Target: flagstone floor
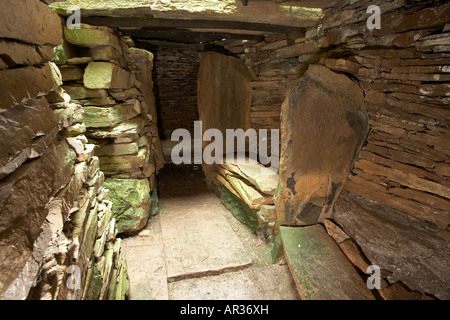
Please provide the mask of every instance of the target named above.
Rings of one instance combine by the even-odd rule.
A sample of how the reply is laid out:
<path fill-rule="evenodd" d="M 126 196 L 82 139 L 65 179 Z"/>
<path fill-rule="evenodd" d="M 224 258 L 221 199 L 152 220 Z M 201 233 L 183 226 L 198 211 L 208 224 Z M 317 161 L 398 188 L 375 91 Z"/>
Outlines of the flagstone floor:
<path fill-rule="evenodd" d="M 130 299 L 147 300 L 230 300 L 234 299 L 245 300 L 287 300 L 298 299 L 298 295 L 287 265 L 284 261 L 272 264 L 270 256 L 270 246 L 244 225 L 237 221 L 223 205 L 216 195 L 207 191 L 201 169 L 194 166 L 181 166 L 167 165 L 159 174 L 159 213 L 151 218 L 147 226 L 136 235 L 124 239 L 123 243 L 130 276 Z"/>

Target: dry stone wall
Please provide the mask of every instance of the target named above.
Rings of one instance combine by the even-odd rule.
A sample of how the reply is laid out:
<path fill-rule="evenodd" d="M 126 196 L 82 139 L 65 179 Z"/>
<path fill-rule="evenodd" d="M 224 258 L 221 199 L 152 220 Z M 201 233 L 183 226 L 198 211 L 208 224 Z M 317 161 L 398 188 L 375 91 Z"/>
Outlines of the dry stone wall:
<path fill-rule="evenodd" d="M 117 231 L 116 220 L 112 213 L 113 203 L 107 200 L 108 190 L 101 186 L 105 177 L 100 168 L 100 159 L 94 155 L 94 144 L 90 144 L 84 134 L 86 130 L 84 108 L 62 88 L 64 78 L 68 73 L 49 61 L 56 59 L 53 48 L 63 42 L 61 19 L 44 3 L 37 0 L 3 1 L 0 16 L 0 78 L 2 89 L 0 96 L 0 210 L 0 296 L 5 299 L 124 299 L 128 290 L 127 266 L 121 251 L 121 240 L 116 238 Z M 70 77 L 76 77 L 79 70 L 72 68 Z"/>
<path fill-rule="evenodd" d="M 86 136 L 91 144 L 96 146 L 94 153 L 99 158 L 100 168 L 106 177 L 104 187 L 111 191 L 106 198 L 114 203 L 113 214 L 117 221 L 117 229 L 119 233 L 131 233 L 142 229 L 148 220 L 152 205 L 157 206 L 156 183 L 156 172 L 163 165 L 162 150 L 158 134 L 156 112 L 152 78 L 153 54 L 145 50 L 132 47 L 134 43 L 128 38 L 122 37 L 112 28 L 82 24 L 80 29 L 64 28 L 64 44 L 58 48 L 58 61 L 63 76 L 64 88 L 83 108 L 85 115 Z"/>
<path fill-rule="evenodd" d="M 166 45 L 162 44 L 154 47 L 155 60 L 154 65 L 153 76 L 155 83 L 155 94 L 161 138 L 170 140 L 173 131 L 179 128 L 183 128 L 189 130 L 193 136 L 194 130 L 194 121 L 200 120 L 197 105 L 197 82 L 200 60 L 199 61 L 200 52 L 197 45 Z"/>
<path fill-rule="evenodd" d="M 330 233 L 338 227 L 349 234 L 347 239 L 338 243 L 363 274 L 368 264 L 379 264 L 383 270 L 384 283 L 380 295 L 387 299 L 410 298 L 421 299 L 428 295 L 439 298 L 449 298 L 448 281 L 440 281 L 449 278 L 449 215 L 450 209 L 449 178 L 449 124 L 450 112 L 448 108 L 450 47 L 449 40 L 450 5 L 444 1 L 419 3 L 408 1 L 381 1 L 341 1 L 338 5 L 325 10 L 322 23 L 310 29 L 302 36 L 292 34 L 267 36 L 263 42 L 242 41 L 225 43 L 226 47 L 240 56 L 255 73 L 256 79 L 253 85 L 252 123 L 255 128 L 279 128 L 280 108 L 286 94 L 286 89 L 304 74 L 310 64 L 320 64 L 355 81 L 363 89 L 365 106 L 369 116 L 370 132 L 344 187 L 344 196 L 337 202 L 336 213 L 328 223 Z M 370 226 L 369 220 L 360 210 L 370 212 L 381 211 L 376 224 L 392 231 L 383 234 L 384 241 L 399 243 L 399 248 L 371 245 L 371 239 L 380 237 L 381 231 Z M 381 29 L 368 30 L 368 5 L 378 5 L 381 10 Z M 417 230 L 424 244 L 419 251 L 429 253 L 419 258 L 414 251 L 406 249 Z M 264 117 L 260 118 L 258 112 L 263 103 L 267 105 L 264 109 Z M 361 207 L 354 207 L 350 199 L 361 203 Z M 410 234 L 399 231 L 410 227 Z M 368 234 L 363 236 L 360 230 L 365 230 Z"/>

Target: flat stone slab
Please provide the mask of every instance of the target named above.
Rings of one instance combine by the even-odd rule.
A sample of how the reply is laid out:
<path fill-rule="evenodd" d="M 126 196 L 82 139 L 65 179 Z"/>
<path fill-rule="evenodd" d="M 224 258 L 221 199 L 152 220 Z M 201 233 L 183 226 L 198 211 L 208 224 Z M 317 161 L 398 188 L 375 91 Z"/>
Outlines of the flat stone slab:
<path fill-rule="evenodd" d="M 295 288 L 295 284 L 289 274 L 289 268 L 285 265 L 281 265 L 275 264 L 273 265 L 256 268 L 250 268 L 231 273 L 225 273 L 220 275 L 207 277 L 196 279 L 188 279 L 175 282 L 169 283 L 169 299 L 172 300 L 298 300 Z"/>
<path fill-rule="evenodd" d="M 225 164 L 224 167 L 232 172 L 237 174 L 246 179 L 260 191 L 263 193 L 270 195 L 274 195 L 279 181 L 279 177 L 278 173 L 274 170 L 270 168 L 265 167 L 258 163 L 254 164 L 248 163 L 231 163 L 229 164 Z"/>
<path fill-rule="evenodd" d="M 161 221 L 162 233 L 166 256 L 167 276 L 169 282 L 174 280 L 218 274 L 229 271 L 245 268 L 251 265 L 251 259 L 239 239 L 226 220 L 224 212 L 225 208 L 214 194 L 205 192 L 186 197 L 176 197 L 166 201 L 162 201 Z"/>
<path fill-rule="evenodd" d="M 130 300 L 168 300 L 168 291 L 166 275 L 166 270 L 164 254 L 164 246 L 162 242 L 161 227 L 158 215 L 152 218 L 144 230 L 140 231 L 138 235 L 123 240 L 122 245 L 127 263 L 129 277 L 130 279 Z"/>
<path fill-rule="evenodd" d="M 315 225 L 306 227 L 280 227 L 280 232 L 287 261 L 297 287 L 298 292 L 302 299 L 309 300 L 373 300 L 374 297 L 363 280 L 332 238 L 326 232 L 324 228 L 320 225 Z"/>

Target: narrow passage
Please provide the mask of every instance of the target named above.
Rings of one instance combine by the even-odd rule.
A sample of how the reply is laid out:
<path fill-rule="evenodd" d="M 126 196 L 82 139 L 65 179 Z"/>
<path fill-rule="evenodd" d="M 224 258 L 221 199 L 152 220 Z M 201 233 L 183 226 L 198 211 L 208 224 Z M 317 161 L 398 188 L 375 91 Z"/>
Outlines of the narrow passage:
<path fill-rule="evenodd" d="M 159 174 L 160 209 L 158 215 L 151 218 L 147 226 L 135 236 L 124 239 L 123 243 L 129 271 L 131 290 L 131 299 L 149 300 L 186 299 L 199 300 L 216 299 L 271 300 L 281 299 L 299 299 L 286 262 L 272 264 L 270 256 L 270 246 L 244 225 L 237 221 L 223 205 L 216 195 L 207 191 L 201 167 L 167 165 Z"/>

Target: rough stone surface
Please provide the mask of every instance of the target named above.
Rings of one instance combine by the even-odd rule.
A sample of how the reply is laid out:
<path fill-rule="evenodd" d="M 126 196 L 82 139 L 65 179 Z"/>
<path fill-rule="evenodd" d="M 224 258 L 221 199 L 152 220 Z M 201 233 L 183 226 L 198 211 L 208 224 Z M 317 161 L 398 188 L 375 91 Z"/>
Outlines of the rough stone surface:
<path fill-rule="evenodd" d="M 247 6 L 243 6 L 241 2 L 233 0 L 220 1 L 208 0 L 209 1 L 196 0 L 187 2 L 180 0 L 158 1 L 135 0 L 124 2 L 97 1 L 75 0 L 71 0 L 64 3 L 56 3 L 51 6 L 61 15 L 68 15 L 66 11 L 69 5 L 78 5 L 86 16 L 120 16 L 124 17 L 143 18 L 150 13 L 154 18 L 177 19 L 204 19 L 208 20 L 215 19 L 234 21 L 252 22 L 270 24 L 280 24 L 288 26 L 297 26 L 302 27 L 315 25 L 322 16 L 322 11 L 314 8 L 305 8 L 294 6 L 285 6 L 271 1 L 257 2 L 253 3 L 249 2 Z"/>
<path fill-rule="evenodd" d="M 345 181 L 368 132 L 368 116 L 364 105 L 362 89 L 347 77 L 343 75 L 337 74 L 320 65 L 310 65 L 308 70 L 292 89 L 282 106 L 282 116 L 281 139 L 285 139 L 281 147 L 280 176 L 280 185 L 276 196 L 277 214 L 280 225 L 309 225 L 322 221 L 329 215 L 329 211 L 339 195 Z"/>
<path fill-rule="evenodd" d="M 371 263 L 377 265 L 383 270 L 393 272 L 388 277 L 392 282 L 401 281 L 412 290 L 416 290 L 423 294 L 428 293 L 433 295 L 440 299 L 448 299 L 450 291 L 450 267 L 450 246 L 448 241 L 442 237 L 426 223 L 387 206 L 361 197 L 351 193 L 345 192 L 340 197 L 334 209 L 333 217 L 350 237 L 357 240 L 358 245 Z"/>
<path fill-rule="evenodd" d="M 125 121 L 117 125 L 111 127 L 98 129 L 89 130 L 88 135 L 93 138 L 100 139 L 113 139 L 128 139 L 131 141 L 138 139 L 146 124 L 145 118 L 139 116 L 127 121 Z"/>
<path fill-rule="evenodd" d="M 349 236 L 337 225 L 331 220 L 329 219 L 325 219 L 324 224 L 328 234 L 339 244 L 345 240 L 349 239 Z"/>
<path fill-rule="evenodd" d="M 21 1 L 5 0 L 2 3 L 2 9 L 0 12 L 0 38 L 5 38 L 14 39 L 29 43 L 41 45 L 58 45 L 62 43 L 62 34 L 61 21 L 58 15 L 54 12 L 45 4 L 37 0 L 25 0 Z"/>
<path fill-rule="evenodd" d="M 127 106 L 123 105 L 117 105 L 110 107 L 95 107 L 91 106 L 83 108 L 85 116 L 84 122 L 87 128 L 97 128 L 110 127 L 131 119 L 138 115 L 140 112 L 140 106 L 136 104 L 136 107 Z"/>
<path fill-rule="evenodd" d="M 149 216 L 151 203 L 149 183 L 147 179 L 123 179 L 107 178 L 103 184 L 103 188 L 109 189 L 110 192 L 106 199 L 113 202 L 113 214 L 116 219 L 116 226 L 118 233 L 129 233 L 140 230 L 146 225 Z"/>
<path fill-rule="evenodd" d="M 256 210 L 253 210 L 236 195 L 231 192 L 226 188 L 223 187 L 219 190 L 222 201 L 227 209 L 231 211 L 231 212 L 238 220 L 246 225 L 253 230 L 257 230 L 260 226 L 257 216 Z"/>
<path fill-rule="evenodd" d="M 138 89 L 142 94 L 141 100 L 142 102 L 142 112 L 150 114 L 152 118 L 152 134 L 154 137 L 153 149 L 155 150 L 156 172 L 164 166 L 164 157 L 161 142 L 158 131 L 158 123 L 162 122 L 158 120 L 158 117 L 153 90 L 153 74 L 152 74 L 154 62 L 154 55 L 149 51 L 138 48 L 130 48 L 130 64 L 133 65 L 133 71 L 136 72 L 136 80 L 142 83 L 142 86 Z"/>
<path fill-rule="evenodd" d="M 39 234 L 42 225 L 47 215 L 45 205 L 52 196 L 68 183 L 72 174 L 75 155 L 63 140 L 62 142 L 51 147 L 39 158 L 22 166 L 0 182 L 0 245 L 1 249 L 0 280 L 1 295 L 11 281 L 18 275 L 31 253 L 33 242 Z M 46 171 L 46 175 L 41 174 Z"/>
<path fill-rule="evenodd" d="M 53 89 L 56 85 L 52 72 L 52 69 L 48 63 L 41 67 L 35 67 L 31 66 L 19 68 L 0 70 L 0 82 L 2 85 L 2 89 L 0 93 L 0 112 L 4 112 L 17 104 L 36 97 L 44 95 Z"/>
<path fill-rule="evenodd" d="M 85 70 L 83 79 L 85 87 L 89 89 L 111 89 L 115 88 L 128 89 L 134 85 L 135 81 L 135 75 L 119 67 L 114 64 L 107 62 L 90 62 Z"/>
<path fill-rule="evenodd" d="M 225 164 L 224 167 L 233 172 L 238 174 L 248 181 L 260 191 L 265 194 L 274 195 L 279 182 L 279 178 L 278 174 L 273 169 L 267 168 L 260 164 L 256 163 L 257 164 Z"/>
<path fill-rule="evenodd" d="M 0 114 L 0 149 L 9 151 L 0 153 L 0 180 L 15 170 L 29 158 L 35 158 L 41 155 L 49 145 L 53 143 L 56 138 L 56 133 L 60 130 L 57 126 L 56 119 L 45 98 L 41 98 L 28 101 Z"/>
<path fill-rule="evenodd" d="M 0 69 L 7 68 L 16 67 L 22 65 L 35 65 L 45 63 L 53 59 L 53 57 L 41 54 L 40 53 L 36 46 L 19 42 L 0 40 Z M 42 47 L 42 51 L 52 50 L 51 46 Z"/>
<path fill-rule="evenodd" d="M 85 24 L 81 24 L 80 29 L 70 29 L 66 27 L 64 29 L 64 37 L 66 41 L 73 45 L 76 45 L 82 47 L 89 47 L 91 48 L 99 46 L 109 45 L 118 47 L 118 43 L 117 38 L 108 28 L 91 26 Z"/>

